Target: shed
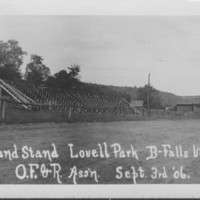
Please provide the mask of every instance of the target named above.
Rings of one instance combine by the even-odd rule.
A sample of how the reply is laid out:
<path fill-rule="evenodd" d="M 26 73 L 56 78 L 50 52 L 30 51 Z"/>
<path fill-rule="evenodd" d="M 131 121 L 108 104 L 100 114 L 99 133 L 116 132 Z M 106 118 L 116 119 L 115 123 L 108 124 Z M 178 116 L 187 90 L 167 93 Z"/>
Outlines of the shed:
<path fill-rule="evenodd" d="M 186 104 L 180 103 L 176 105 L 175 110 L 179 112 L 192 112 L 194 111 L 198 112 L 200 107 L 200 104 L 193 104 L 195 103 L 188 104 L 184 103 Z"/>

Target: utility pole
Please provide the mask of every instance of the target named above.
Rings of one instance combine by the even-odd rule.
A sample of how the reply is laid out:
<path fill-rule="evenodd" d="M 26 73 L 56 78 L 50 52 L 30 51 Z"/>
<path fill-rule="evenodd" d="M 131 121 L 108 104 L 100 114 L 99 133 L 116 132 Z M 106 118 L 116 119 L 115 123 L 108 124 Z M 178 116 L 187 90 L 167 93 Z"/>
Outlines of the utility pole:
<path fill-rule="evenodd" d="M 149 116 L 149 111 L 150 107 L 149 102 L 149 94 L 150 90 L 149 92 L 150 86 L 150 74 L 149 72 L 148 79 L 147 92 L 147 112 Z"/>

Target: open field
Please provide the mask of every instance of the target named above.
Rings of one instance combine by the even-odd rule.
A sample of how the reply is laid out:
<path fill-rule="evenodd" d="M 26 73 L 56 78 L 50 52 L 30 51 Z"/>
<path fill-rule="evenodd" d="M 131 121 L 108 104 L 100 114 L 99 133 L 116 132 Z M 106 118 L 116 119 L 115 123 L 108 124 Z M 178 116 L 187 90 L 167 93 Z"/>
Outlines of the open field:
<path fill-rule="evenodd" d="M 49 174 L 46 178 L 42 177 L 40 169 L 36 169 L 37 178 L 33 179 L 27 178 L 20 179 L 16 177 L 15 169 L 18 165 L 32 163 L 44 164 L 48 167 L 50 163 L 57 163 L 62 167 L 59 173 L 61 182 L 65 184 L 74 184 L 73 179 L 69 177 L 71 168 L 75 166 L 79 169 L 83 170 L 87 169 L 96 170 L 99 176 L 98 183 L 106 184 L 133 183 L 133 178 L 125 178 L 117 179 L 116 176 L 117 175 L 116 168 L 120 166 L 125 170 L 130 170 L 134 166 L 137 173 L 140 166 L 145 172 L 145 178 L 141 177 L 134 179 L 138 183 L 200 183 L 200 157 L 194 157 L 193 150 L 193 145 L 200 146 L 200 120 L 195 120 L 175 120 L 139 121 L 96 123 L 50 123 L 32 124 L 10 125 L 0 124 L 0 151 L 7 150 L 14 150 L 13 144 L 16 145 L 19 158 L 10 161 L 6 158 L 0 158 L 1 167 L 0 168 L 0 184 L 14 184 L 12 183 L 20 184 L 24 183 L 37 184 L 37 183 L 44 184 L 58 183 L 58 177 L 53 177 L 53 174 Z M 46 158 L 34 158 L 22 159 L 21 155 L 23 154 L 22 149 L 23 146 L 31 146 L 33 150 L 53 150 L 52 143 L 56 144 L 56 150 L 60 157 L 54 158 L 51 162 Z M 110 156 L 109 158 L 101 157 L 79 158 L 72 158 L 68 144 L 73 144 L 73 151 L 74 155 L 81 150 L 87 150 L 96 149 L 99 156 L 98 144 L 102 144 L 106 143 L 108 152 Z M 129 150 L 131 145 L 137 150 L 138 160 L 132 157 L 120 158 L 116 158 L 111 145 L 117 143 L 121 145 L 122 150 Z M 160 153 L 156 159 L 145 159 L 150 156 L 150 152 L 147 146 L 151 145 L 155 145 L 159 150 L 163 150 L 162 144 L 170 144 L 172 151 L 167 147 L 166 155 Z M 80 178 L 77 176 L 75 181 L 79 184 L 93 184 L 97 183 L 93 177 Z M 174 171 L 181 168 L 182 177 L 174 178 Z M 155 166 L 161 177 L 152 178 L 155 171 Z M 22 168 L 19 168 L 19 175 L 22 176 L 23 174 Z M 179 153 L 176 152 L 176 145 L 179 149 Z M 27 175 L 29 175 L 29 171 L 27 166 Z M 164 168 L 166 171 L 166 177 L 164 174 Z M 184 158 L 184 151 L 187 151 Z M 180 146 L 182 149 L 182 154 L 180 151 Z"/>

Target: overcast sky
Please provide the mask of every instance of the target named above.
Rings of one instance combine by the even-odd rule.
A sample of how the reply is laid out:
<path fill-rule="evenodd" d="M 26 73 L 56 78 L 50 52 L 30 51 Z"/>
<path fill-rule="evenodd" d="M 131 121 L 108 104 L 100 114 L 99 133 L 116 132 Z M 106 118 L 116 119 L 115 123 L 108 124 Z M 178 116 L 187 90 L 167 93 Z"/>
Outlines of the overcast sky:
<path fill-rule="evenodd" d="M 51 15 L 35 16 L 0 16 L 0 24 L 1 28 L 0 35 L 0 40 L 6 41 L 10 39 L 16 39 L 20 45 L 29 54 L 25 57 L 24 70 L 26 62 L 29 62 L 31 54 L 37 54 L 44 57 L 44 62 L 51 70 L 52 75 L 62 69 L 65 69 L 72 64 L 77 64 L 81 66 L 81 80 L 87 82 L 121 86 L 144 86 L 147 81 L 148 73 L 151 73 L 151 84 L 156 88 L 160 90 L 174 93 L 178 95 L 200 95 L 200 15 L 191 11 L 196 11 L 198 7 L 200 12 L 200 2 L 195 2 L 195 6 L 191 6 L 190 10 L 186 4 L 179 4 L 179 10 L 173 10 L 180 13 L 180 15 L 170 15 L 170 9 L 168 15 L 163 16 L 160 9 L 156 14 L 146 12 L 140 13 L 144 16 L 139 15 L 119 16 L 120 15 L 88 16 L 71 16 L 67 15 L 61 16 Z M 185 16 L 183 12 L 185 9 Z"/>

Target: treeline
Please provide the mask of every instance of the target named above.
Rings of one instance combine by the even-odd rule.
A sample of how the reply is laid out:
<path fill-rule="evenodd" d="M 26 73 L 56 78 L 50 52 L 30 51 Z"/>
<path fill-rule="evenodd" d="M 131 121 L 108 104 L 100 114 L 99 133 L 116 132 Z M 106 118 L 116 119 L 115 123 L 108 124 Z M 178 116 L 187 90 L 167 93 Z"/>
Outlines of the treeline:
<path fill-rule="evenodd" d="M 43 57 L 38 55 L 32 54 L 30 57 L 30 62 L 26 66 L 24 75 L 21 71 L 21 67 L 23 64 L 23 59 L 27 52 L 23 50 L 18 41 L 14 40 L 10 40 L 6 42 L 0 41 L 0 78 L 13 81 L 19 81 L 24 80 L 32 84 L 37 85 L 43 84 L 45 85 L 58 87 L 62 88 L 71 87 L 76 84 L 79 80 L 78 76 L 80 71 L 80 66 L 76 65 L 71 65 L 73 66 L 68 67 L 68 70 L 62 70 L 55 74 L 51 76 L 50 68 L 45 65 Z"/>
<path fill-rule="evenodd" d="M 147 107 L 147 95 L 149 92 L 149 102 L 150 108 L 155 109 L 160 109 L 165 107 L 166 106 L 162 101 L 162 97 L 160 91 L 159 91 L 152 86 L 145 85 L 144 87 L 124 87 L 112 86 L 108 86 L 108 87 L 117 92 L 123 92 L 129 95 L 132 100 L 143 100 L 143 105 L 146 109 Z"/>
<path fill-rule="evenodd" d="M 136 87 L 120 87 L 100 85 L 99 84 L 85 83 L 80 81 L 80 75 L 81 69 L 79 65 L 72 65 L 67 67 L 67 71 L 63 69 L 52 75 L 49 67 L 44 64 L 44 60 L 42 56 L 34 54 L 30 54 L 30 62 L 26 66 L 25 73 L 22 73 L 21 68 L 23 64 L 23 59 L 28 53 L 20 46 L 18 41 L 14 40 L 9 40 L 6 42 L 0 40 L 0 78 L 5 80 L 12 81 L 19 84 L 43 85 L 43 86 L 64 89 L 72 89 L 91 94 L 91 95 L 100 96 L 104 95 L 109 96 L 114 96 L 120 98 L 125 98 L 129 103 L 132 100 L 144 100 L 144 107 L 147 107 L 147 94 L 149 91 L 149 98 L 150 108 L 163 108 L 164 106 L 161 101 L 161 98 L 159 94 L 159 91 L 152 87 L 146 86 L 138 88 Z"/>
<path fill-rule="evenodd" d="M 102 96 L 103 95 L 110 95 L 118 97 L 123 97 L 130 102 L 130 97 L 128 94 L 121 92 L 117 92 L 112 90 L 106 86 L 96 84 L 86 83 L 80 81 L 80 72 L 81 70 L 79 65 L 74 65 L 69 66 L 66 71 L 63 69 L 52 75 L 49 67 L 44 64 L 44 60 L 42 56 L 37 55 L 33 54 L 30 55 L 30 62 L 26 66 L 24 75 L 21 70 L 23 63 L 24 56 L 28 54 L 25 50 L 23 50 L 18 41 L 14 40 L 9 40 L 6 42 L 0 40 L 0 78 L 5 80 L 12 81 L 19 84 L 31 84 L 36 86 L 41 85 L 48 87 L 58 88 L 63 89 L 71 89 L 78 90 L 82 92 L 90 93 L 92 95 Z"/>

